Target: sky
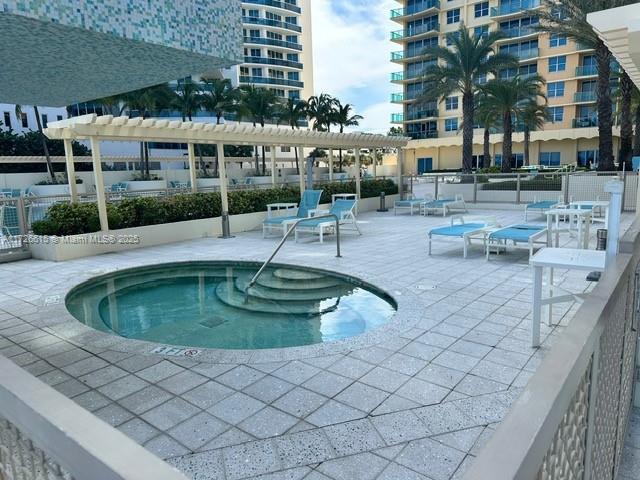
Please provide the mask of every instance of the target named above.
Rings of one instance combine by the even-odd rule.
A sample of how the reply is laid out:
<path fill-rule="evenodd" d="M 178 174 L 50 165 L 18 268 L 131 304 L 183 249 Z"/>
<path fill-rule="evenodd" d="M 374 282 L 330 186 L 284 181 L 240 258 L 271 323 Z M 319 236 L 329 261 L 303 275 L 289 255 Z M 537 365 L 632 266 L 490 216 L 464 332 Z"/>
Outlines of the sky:
<path fill-rule="evenodd" d="M 340 99 L 343 104 L 349 103 L 354 105 L 356 113 L 365 117 L 354 130 L 375 133 L 386 133 L 390 127 L 390 114 L 400 110 L 399 106 L 390 103 L 390 94 L 399 89 L 397 85 L 390 84 L 389 77 L 390 73 L 401 68 L 390 62 L 390 51 L 400 49 L 389 40 L 390 31 L 398 26 L 389 20 L 390 10 L 400 5 L 393 0 L 312 0 L 312 17 L 315 94 L 327 93 Z"/>

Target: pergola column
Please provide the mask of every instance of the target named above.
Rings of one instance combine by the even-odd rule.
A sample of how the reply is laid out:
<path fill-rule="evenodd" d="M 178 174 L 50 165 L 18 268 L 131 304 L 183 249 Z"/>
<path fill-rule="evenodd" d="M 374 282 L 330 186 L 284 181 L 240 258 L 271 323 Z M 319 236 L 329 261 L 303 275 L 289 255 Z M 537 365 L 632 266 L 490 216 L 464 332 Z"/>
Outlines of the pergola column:
<path fill-rule="evenodd" d="M 333 148 L 330 148 L 329 151 L 329 177 L 329 181 L 333 181 L 333 173 L 334 163 Z"/>
<path fill-rule="evenodd" d="M 70 139 L 66 139 L 63 141 L 64 145 L 66 164 L 66 169 L 71 200 L 72 203 L 76 203 L 78 201 L 76 180 L 75 175 L 74 156 L 72 146 L 72 142 Z"/>
<path fill-rule="evenodd" d="M 397 159 L 396 172 L 397 178 L 398 192 L 400 195 L 401 199 L 403 194 L 402 173 L 405 151 L 400 147 L 398 147 L 397 155 Z"/>
<path fill-rule="evenodd" d="M 275 186 L 276 184 L 276 146 L 272 145 L 270 149 L 271 159 L 271 177 L 272 185 Z"/>
<path fill-rule="evenodd" d="M 355 166 L 356 172 L 355 176 L 356 190 L 357 199 L 361 199 L 361 174 L 360 167 L 361 169 L 360 154 L 360 149 L 359 147 L 355 149 Z"/>
<path fill-rule="evenodd" d="M 305 181 L 306 163 L 306 159 L 302 157 L 302 154 L 305 151 L 299 147 L 294 147 L 297 149 L 299 161 L 299 185 L 301 196 L 305 189 Z"/>
<path fill-rule="evenodd" d="M 219 174 L 220 186 L 221 204 L 222 210 L 221 214 L 222 232 L 222 238 L 231 238 L 229 219 L 228 189 L 228 185 L 226 167 L 226 161 L 224 153 L 224 144 L 221 142 L 217 142 L 217 149 L 219 161 Z"/>
<path fill-rule="evenodd" d="M 196 163 L 194 145 L 193 143 L 188 143 L 187 148 L 188 146 L 188 155 L 189 171 L 191 186 L 191 191 L 196 194 L 197 190 L 197 184 Z"/>
<path fill-rule="evenodd" d="M 372 167 L 372 172 L 374 179 L 377 177 L 377 158 L 376 151 L 375 147 L 371 150 L 372 154 L 372 162 L 373 160 Z"/>
<path fill-rule="evenodd" d="M 92 157 L 96 194 L 101 231 L 105 232 L 109 230 L 104 183 L 101 161 L 100 141 L 94 137 L 91 137 L 90 141 L 92 153 Z"/>

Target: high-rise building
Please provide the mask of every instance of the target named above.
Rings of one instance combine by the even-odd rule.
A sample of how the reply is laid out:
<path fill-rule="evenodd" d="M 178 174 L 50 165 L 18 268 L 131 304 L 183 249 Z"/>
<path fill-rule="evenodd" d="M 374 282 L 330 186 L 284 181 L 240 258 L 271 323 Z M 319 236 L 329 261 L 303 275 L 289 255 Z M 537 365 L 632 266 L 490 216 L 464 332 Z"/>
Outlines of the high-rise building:
<path fill-rule="evenodd" d="M 263 86 L 272 90 L 280 97 L 285 98 L 306 99 L 313 94 L 313 68 L 310 0 L 242 0 L 242 22 L 244 41 L 244 62 L 237 69 L 239 85 L 250 85 Z"/>
<path fill-rule="evenodd" d="M 426 103 L 418 100 L 425 88 L 420 78 L 429 61 L 423 54 L 424 48 L 433 45 L 449 46 L 462 21 L 479 36 L 498 29 L 506 36 L 495 45 L 499 51 L 511 53 L 519 58 L 519 67 L 505 70 L 499 73 L 502 78 L 538 74 L 547 80 L 543 89 L 547 96 L 550 119 L 541 130 L 532 132 L 531 163 L 551 166 L 563 164 L 589 165 L 597 162 L 598 142 L 596 98 L 595 88 L 597 72 L 593 50 L 587 49 L 563 36 L 551 36 L 536 29 L 538 18 L 535 11 L 542 8 L 538 0 L 400 0 L 401 7 L 391 11 L 391 18 L 402 27 L 391 33 L 391 41 L 399 45 L 399 50 L 392 53 L 391 61 L 399 66 L 399 72 L 391 74 L 391 82 L 398 86 L 398 92 L 391 95 L 391 102 L 398 105 L 400 112 L 392 115 L 392 123 L 401 125 L 407 135 L 413 138 L 406 156 L 407 171 L 417 173 L 431 170 L 461 168 L 462 99 L 460 94 L 453 94 L 442 102 Z M 522 165 L 523 160 L 523 133 L 515 133 L 512 166 Z M 491 153 L 495 164 L 502 164 L 501 134 L 491 136 Z M 474 130 L 474 162 L 481 162 L 483 137 L 481 129 Z M 618 129 L 614 128 L 614 151 L 617 155 Z"/>

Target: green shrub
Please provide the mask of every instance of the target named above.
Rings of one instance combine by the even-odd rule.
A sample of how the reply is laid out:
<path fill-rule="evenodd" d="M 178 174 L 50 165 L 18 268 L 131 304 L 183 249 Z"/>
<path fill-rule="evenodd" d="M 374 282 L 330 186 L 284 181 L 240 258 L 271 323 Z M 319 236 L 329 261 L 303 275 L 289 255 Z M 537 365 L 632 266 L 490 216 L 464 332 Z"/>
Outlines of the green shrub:
<path fill-rule="evenodd" d="M 126 198 L 117 203 L 107 203 L 107 214 L 111 230 L 218 217 L 222 214 L 220 192 L 212 193 L 183 194 L 170 197 L 140 197 Z M 93 203 L 54 204 L 48 211 L 46 218 L 32 223 L 33 232 L 38 235 L 52 235 L 61 236 L 96 232 L 100 230 L 100 225 L 97 205 Z M 234 215 L 266 211 L 268 203 L 297 203 L 300 197 L 299 188 L 284 187 L 268 189 L 231 191 L 228 195 L 230 215 Z M 361 182 L 361 193 L 363 198 L 377 197 L 382 190 L 388 195 L 395 194 L 399 191 L 392 180 L 366 180 Z M 355 182 L 335 182 L 317 187 L 323 189 L 321 203 L 331 203 L 331 195 L 339 193 L 355 193 Z"/>
<path fill-rule="evenodd" d="M 520 191 L 561 191 L 562 187 L 562 179 L 556 175 L 552 178 L 546 178 L 542 175 L 538 175 L 532 179 L 521 180 L 520 185 Z M 517 180 L 509 180 L 507 181 L 491 182 L 483 185 L 482 190 L 499 191 L 517 191 Z"/>

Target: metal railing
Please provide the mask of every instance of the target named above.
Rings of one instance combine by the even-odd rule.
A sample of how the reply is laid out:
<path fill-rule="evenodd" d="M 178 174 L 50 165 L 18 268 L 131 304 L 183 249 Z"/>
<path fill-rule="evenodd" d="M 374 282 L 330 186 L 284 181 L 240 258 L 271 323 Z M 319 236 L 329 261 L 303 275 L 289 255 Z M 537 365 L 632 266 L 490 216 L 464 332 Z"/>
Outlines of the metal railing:
<path fill-rule="evenodd" d="M 431 9 L 435 9 L 440 8 L 440 4 L 439 0 L 424 0 L 420 2 L 417 2 L 409 7 L 393 9 L 391 11 L 390 18 L 394 19 L 406 16 L 413 15 L 427 11 Z"/>
<path fill-rule="evenodd" d="M 89 479 L 116 480 L 141 480 L 145 479 L 186 480 L 185 476 L 149 452 L 122 433 L 96 417 L 71 400 L 20 368 L 0 355 L 0 477 L 4 480 L 79 480 Z"/>
<path fill-rule="evenodd" d="M 529 480 L 574 479 L 615 480 L 618 476 L 632 400 L 636 363 L 640 259 L 640 221 L 636 221 L 620 243 L 621 252 L 607 268 L 596 287 L 576 313 L 571 322 L 548 353 L 508 414 L 464 476 L 464 480 Z"/>
<path fill-rule="evenodd" d="M 244 290 L 245 295 L 245 299 L 248 298 L 249 290 L 251 288 L 255 285 L 258 279 L 267 267 L 273 260 L 277 254 L 284 245 L 290 236 L 296 229 L 299 224 L 311 220 L 316 220 L 326 218 L 333 218 L 335 222 L 336 236 L 336 257 L 341 258 L 340 241 L 340 227 L 339 222 L 340 220 L 337 215 L 329 213 L 327 214 L 307 218 L 303 218 L 296 221 L 289 227 L 286 233 L 283 237 L 267 260 L 263 264 L 258 271 L 253 277 Z"/>

